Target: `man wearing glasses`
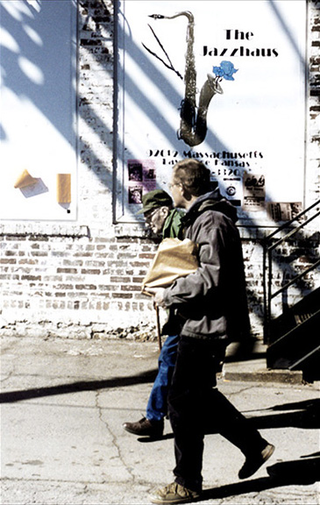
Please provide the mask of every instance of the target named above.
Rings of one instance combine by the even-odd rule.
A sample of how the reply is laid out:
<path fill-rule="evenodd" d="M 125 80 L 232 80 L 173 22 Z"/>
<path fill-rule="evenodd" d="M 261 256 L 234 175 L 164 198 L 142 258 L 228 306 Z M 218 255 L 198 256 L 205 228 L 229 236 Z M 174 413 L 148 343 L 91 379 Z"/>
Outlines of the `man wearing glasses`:
<path fill-rule="evenodd" d="M 181 219 L 184 214 L 180 209 L 173 208 L 173 201 L 169 194 L 163 190 L 157 190 L 151 191 L 142 196 L 142 200 L 143 208 L 136 214 L 144 214 L 145 221 L 147 225 L 152 231 L 155 234 L 163 238 L 176 238 L 183 239 L 181 225 Z"/>
<path fill-rule="evenodd" d="M 159 438 L 163 435 L 164 425 L 164 419 L 167 414 L 167 398 L 168 390 L 175 363 L 177 350 L 178 338 L 177 331 L 170 330 L 167 325 L 169 335 L 166 338 L 160 353 L 158 364 L 158 373 L 152 388 L 149 398 L 146 411 L 146 416 L 134 423 L 127 422 L 123 424 L 124 429 L 130 433 L 139 436 L 148 436 L 154 439 Z M 143 208 L 136 214 L 144 214 L 145 222 L 154 234 L 163 238 L 177 238 L 182 239 L 182 233 L 181 220 L 184 214 L 181 210 L 173 209 L 173 201 L 169 194 L 162 190 L 155 190 L 149 192 L 142 196 L 142 200 Z"/>
<path fill-rule="evenodd" d="M 155 491 L 151 497 L 151 502 L 161 505 L 196 501 L 200 499 L 202 491 L 202 463 L 205 433 L 217 432 L 242 451 L 245 461 L 238 475 L 240 479 L 246 479 L 255 473 L 272 455 L 275 447 L 265 440 L 247 418 L 243 416 L 217 388 L 216 373 L 224 356 L 227 345 L 233 341 L 241 342 L 248 338 L 250 328 L 241 242 L 239 232 L 236 226 L 237 210 L 216 191 L 211 191 L 210 170 L 198 160 L 186 159 L 173 166 L 171 191 L 175 205 L 186 210 L 183 220 L 185 236 L 198 245 L 198 255 L 199 267 L 195 273 L 179 278 L 168 288 L 154 288 L 147 290 L 154 295 L 155 304 L 168 309 L 176 309 L 185 319 L 180 333 L 175 366 L 168 396 L 168 412 L 174 436 L 176 465 L 173 472 L 175 477 L 174 482 Z"/>

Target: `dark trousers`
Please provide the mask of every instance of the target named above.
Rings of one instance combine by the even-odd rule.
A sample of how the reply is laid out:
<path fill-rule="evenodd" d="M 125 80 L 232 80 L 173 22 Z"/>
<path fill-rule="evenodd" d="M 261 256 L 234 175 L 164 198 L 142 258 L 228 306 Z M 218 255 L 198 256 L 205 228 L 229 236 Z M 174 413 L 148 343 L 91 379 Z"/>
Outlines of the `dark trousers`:
<path fill-rule="evenodd" d="M 219 433 L 241 450 L 245 456 L 263 448 L 266 443 L 259 433 L 243 415 L 229 402 L 225 396 L 216 389 L 216 374 L 225 349 L 221 344 L 204 340 L 181 336 L 179 341 L 176 362 L 168 398 L 168 410 L 175 441 L 175 451 L 176 465 L 174 472 L 176 482 L 183 486 L 195 491 L 202 490 L 202 462 L 204 442 L 204 434 L 209 433 Z"/>

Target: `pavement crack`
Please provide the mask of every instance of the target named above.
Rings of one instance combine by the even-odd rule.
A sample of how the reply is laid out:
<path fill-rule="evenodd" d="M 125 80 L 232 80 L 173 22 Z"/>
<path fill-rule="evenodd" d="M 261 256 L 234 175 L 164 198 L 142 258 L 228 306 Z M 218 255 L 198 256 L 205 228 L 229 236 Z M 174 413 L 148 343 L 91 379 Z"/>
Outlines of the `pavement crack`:
<path fill-rule="evenodd" d="M 11 370 L 3 376 L 1 377 L 0 381 L 1 385 L 3 383 L 5 383 L 10 380 L 10 379 L 16 375 L 16 371 L 14 363 Z"/>
<path fill-rule="evenodd" d="M 127 465 L 122 453 L 121 447 L 117 440 L 117 436 L 112 429 L 110 425 L 103 417 L 103 409 L 100 404 L 100 396 L 101 392 L 97 391 L 95 397 L 95 405 L 98 412 L 98 416 L 99 420 L 111 436 L 111 440 L 112 446 L 116 449 L 117 457 L 121 463 L 123 467 L 127 472 L 129 474 L 130 478 L 134 483 L 135 477 L 132 468 Z"/>
<path fill-rule="evenodd" d="M 251 390 L 257 388 L 257 387 L 256 383 L 255 385 L 250 385 L 246 387 L 241 388 L 233 392 L 223 393 L 228 397 L 233 397 Z"/>

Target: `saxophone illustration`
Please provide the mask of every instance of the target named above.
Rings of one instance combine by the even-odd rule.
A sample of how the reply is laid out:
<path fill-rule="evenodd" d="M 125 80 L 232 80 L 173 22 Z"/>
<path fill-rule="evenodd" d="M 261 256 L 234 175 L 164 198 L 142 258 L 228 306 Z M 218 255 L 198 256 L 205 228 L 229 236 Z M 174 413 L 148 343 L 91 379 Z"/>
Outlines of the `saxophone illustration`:
<path fill-rule="evenodd" d="M 187 44 L 187 49 L 185 59 L 185 72 L 184 76 L 185 90 L 185 98 L 181 101 L 180 114 L 180 128 L 178 131 L 178 138 L 182 140 L 191 147 L 201 144 L 205 139 L 207 132 L 207 114 L 210 103 L 215 94 L 222 94 L 223 91 L 218 81 L 219 78 L 213 75 L 207 74 L 207 78 L 200 91 L 199 104 L 197 109 L 197 89 L 196 85 L 197 77 L 194 52 L 193 48 L 194 44 L 194 15 L 189 11 L 183 11 L 172 16 L 164 16 L 159 14 L 155 14 L 148 16 L 156 20 L 163 19 L 174 19 L 180 16 L 184 16 L 188 18 L 187 34 L 186 38 Z M 153 53 L 145 46 L 146 49 L 159 59 L 167 66 L 173 70 L 181 77 L 179 73 L 174 68 L 168 56 L 154 32 L 153 33 L 169 61 L 170 66 L 163 62 L 163 60 Z"/>

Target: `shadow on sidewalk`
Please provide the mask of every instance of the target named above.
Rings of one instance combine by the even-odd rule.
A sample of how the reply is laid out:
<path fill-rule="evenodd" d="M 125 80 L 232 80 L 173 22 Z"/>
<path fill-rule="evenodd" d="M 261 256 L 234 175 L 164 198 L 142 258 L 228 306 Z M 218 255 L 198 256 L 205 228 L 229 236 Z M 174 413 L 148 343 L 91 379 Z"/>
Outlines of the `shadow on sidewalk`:
<path fill-rule="evenodd" d="M 269 415 L 257 416 L 248 418 L 254 425 L 258 429 L 290 427 L 294 427 L 315 429 L 320 427 L 320 398 L 315 398 L 304 401 L 273 406 L 265 410 L 276 412 Z M 279 411 L 285 411 L 280 414 Z M 291 410 L 294 412 L 287 412 Z"/>
<path fill-rule="evenodd" d="M 255 492 L 260 492 L 264 490 L 291 485 L 310 485 L 320 480 L 320 457 L 314 457 L 309 459 L 290 461 L 276 464 L 266 468 L 270 477 L 261 478 L 238 483 L 205 490 L 201 496 L 201 500 L 218 499 Z"/>
<path fill-rule="evenodd" d="M 257 409 L 253 412 L 260 412 L 271 411 L 271 413 L 266 415 L 257 415 L 250 417 L 250 411 L 242 411 L 242 413 L 255 428 L 259 430 L 264 429 L 273 429 L 291 427 L 306 429 L 316 429 L 320 427 L 320 398 L 315 398 L 299 402 L 278 405 L 264 409 Z M 214 434 L 218 433 L 214 425 L 208 425 L 206 432 L 206 435 Z"/>
<path fill-rule="evenodd" d="M 258 429 L 270 429 L 288 427 L 292 427 L 306 429 L 316 429 L 320 427 L 320 399 L 316 398 L 314 399 L 310 399 L 299 402 L 281 404 L 265 409 L 260 409 L 259 412 L 266 411 L 278 412 L 267 415 L 248 417 L 248 411 L 242 412 L 252 424 Z M 138 438 L 138 441 L 144 443 L 152 443 L 163 440 L 173 438 L 173 433 L 169 433 L 160 438 L 156 439 L 148 437 L 142 437 Z M 209 426 L 204 435 L 211 435 L 220 433 L 217 430 Z M 277 413 L 280 411 L 285 411 L 281 413 Z M 292 410 L 295 412 L 287 412 Z"/>
<path fill-rule="evenodd" d="M 47 387 L 34 388 L 23 390 L 19 390 L 2 393 L 0 395 L 0 403 L 12 403 L 36 398 L 59 395 L 104 389 L 124 387 L 139 384 L 150 383 L 154 382 L 157 373 L 157 369 L 148 371 L 135 375 L 122 377 L 118 377 L 104 380 L 80 381 L 68 384 L 64 384 Z"/>

